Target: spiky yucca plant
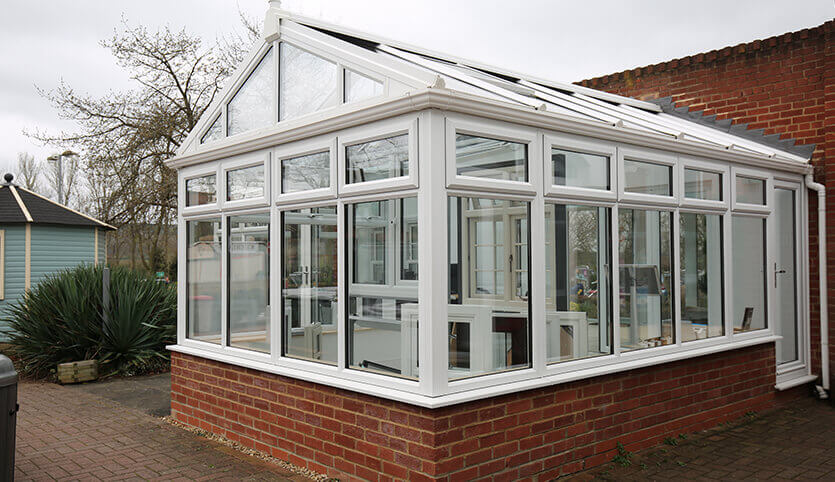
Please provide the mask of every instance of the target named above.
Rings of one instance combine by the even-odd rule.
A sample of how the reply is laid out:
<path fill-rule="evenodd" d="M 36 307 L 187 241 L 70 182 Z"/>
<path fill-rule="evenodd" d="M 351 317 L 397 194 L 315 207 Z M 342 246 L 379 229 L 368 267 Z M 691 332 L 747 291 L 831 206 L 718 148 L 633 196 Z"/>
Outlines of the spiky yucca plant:
<path fill-rule="evenodd" d="M 176 291 L 171 287 L 157 283 L 136 271 L 121 267 L 111 269 L 110 302 L 109 316 L 105 317 L 102 299 L 102 266 L 82 265 L 48 276 L 9 308 L 4 320 L 11 329 L 9 336 L 14 355 L 19 359 L 19 367 L 23 373 L 37 377 L 48 376 L 59 363 L 88 359 L 99 359 L 101 373 L 130 375 L 159 370 L 167 363 L 168 354 L 164 346 L 174 342 L 176 330 Z"/>

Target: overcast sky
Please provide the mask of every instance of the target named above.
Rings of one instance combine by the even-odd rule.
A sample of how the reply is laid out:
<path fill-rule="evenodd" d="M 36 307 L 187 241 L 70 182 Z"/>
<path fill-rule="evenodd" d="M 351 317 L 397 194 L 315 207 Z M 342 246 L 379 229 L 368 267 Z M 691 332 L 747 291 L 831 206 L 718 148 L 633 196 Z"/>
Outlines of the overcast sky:
<path fill-rule="evenodd" d="M 685 0 L 604 0 L 519 0 L 511 2 L 488 0 L 422 0 L 286 0 L 281 4 L 287 10 L 407 43 L 554 80 L 574 81 L 819 25 L 835 15 L 835 0 Z M 131 1 L 101 0 L 3 0 L 3 14 L 0 18 L 0 174 L 9 170 L 21 150 L 43 159 L 56 149 L 39 145 L 22 135 L 22 130 L 39 128 L 51 131 L 71 128 L 37 92 L 35 86 L 52 90 L 62 78 L 77 91 L 100 95 L 110 90 L 130 89 L 130 82 L 99 42 L 110 37 L 122 19 L 154 29 L 166 24 L 193 32 L 210 41 L 240 29 L 237 9 L 252 17 L 262 17 L 267 7 L 267 0 L 153 0 Z"/>

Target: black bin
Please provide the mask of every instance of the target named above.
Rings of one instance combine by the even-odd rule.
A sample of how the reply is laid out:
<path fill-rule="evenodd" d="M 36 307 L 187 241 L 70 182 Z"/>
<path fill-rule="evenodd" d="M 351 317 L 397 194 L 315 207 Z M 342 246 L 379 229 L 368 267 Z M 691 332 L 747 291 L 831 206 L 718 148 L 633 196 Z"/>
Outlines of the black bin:
<path fill-rule="evenodd" d="M 10 359 L 0 353 L 0 481 L 13 481 L 14 475 L 16 416 L 18 411 L 17 392 L 18 376 Z"/>

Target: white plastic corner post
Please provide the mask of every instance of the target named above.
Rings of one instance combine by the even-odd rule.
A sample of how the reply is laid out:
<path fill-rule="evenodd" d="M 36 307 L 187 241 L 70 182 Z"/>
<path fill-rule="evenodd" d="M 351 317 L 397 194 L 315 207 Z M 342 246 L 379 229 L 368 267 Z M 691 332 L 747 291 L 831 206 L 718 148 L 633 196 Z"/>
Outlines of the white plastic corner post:
<path fill-rule="evenodd" d="M 266 42 L 272 42 L 278 40 L 280 36 L 280 18 L 288 16 L 281 8 L 281 0 L 270 0 L 268 9 L 265 16 L 262 36 Z"/>

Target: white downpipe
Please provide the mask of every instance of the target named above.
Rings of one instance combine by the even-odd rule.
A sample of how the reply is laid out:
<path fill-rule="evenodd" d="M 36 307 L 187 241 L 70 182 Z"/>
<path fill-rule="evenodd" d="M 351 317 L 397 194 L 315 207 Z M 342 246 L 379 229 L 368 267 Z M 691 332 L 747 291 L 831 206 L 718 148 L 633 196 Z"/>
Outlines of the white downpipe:
<path fill-rule="evenodd" d="M 805 179 L 806 187 L 817 192 L 818 196 L 818 234 L 819 256 L 819 287 L 820 309 L 821 365 L 822 388 L 825 392 L 821 395 L 826 395 L 830 388 L 829 361 L 828 307 L 827 296 L 827 259 L 826 236 L 826 199 L 825 186 L 814 181 L 812 174 L 806 174 Z"/>

